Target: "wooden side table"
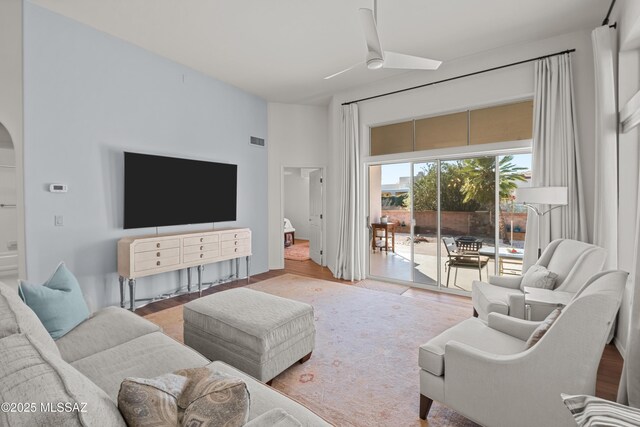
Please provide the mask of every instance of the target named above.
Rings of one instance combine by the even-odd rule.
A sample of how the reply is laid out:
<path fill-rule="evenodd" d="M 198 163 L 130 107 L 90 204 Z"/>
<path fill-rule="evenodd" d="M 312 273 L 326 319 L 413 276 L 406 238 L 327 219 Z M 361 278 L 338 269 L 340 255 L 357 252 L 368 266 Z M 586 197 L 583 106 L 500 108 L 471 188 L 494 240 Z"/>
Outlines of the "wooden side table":
<path fill-rule="evenodd" d="M 395 253 L 395 232 L 397 225 L 396 223 L 372 223 L 371 226 L 373 231 L 372 248 L 374 252 L 377 248 L 376 244 L 377 232 L 379 230 L 384 230 L 384 246 L 379 248 L 380 250 L 385 249 L 383 250 L 389 251 L 389 233 L 391 233 L 391 251 Z"/>

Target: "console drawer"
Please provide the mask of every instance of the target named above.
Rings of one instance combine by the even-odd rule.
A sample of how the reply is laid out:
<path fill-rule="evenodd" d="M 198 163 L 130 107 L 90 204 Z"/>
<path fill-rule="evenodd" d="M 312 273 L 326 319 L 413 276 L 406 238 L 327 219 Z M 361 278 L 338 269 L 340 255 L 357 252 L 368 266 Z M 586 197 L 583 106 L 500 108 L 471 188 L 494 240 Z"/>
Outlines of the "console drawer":
<path fill-rule="evenodd" d="M 160 240 L 144 242 L 136 244 L 134 251 L 135 253 L 151 251 L 162 249 L 179 248 L 180 243 L 180 239 L 163 239 L 165 240 Z"/>
<path fill-rule="evenodd" d="M 201 245 L 185 246 L 183 250 L 183 251 L 185 255 L 207 251 L 219 250 L 219 244 L 217 241 L 216 243 L 200 244 Z"/>
<path fill-rule="evenodd" d="M 183 238 L 183 246 L 188 246 L 201 245 L 207 243 L 215 243 L 219 241 L 219 234 L 212 234 L 214 235 L 209 235 L 193 237 Z"/>
<path fill-rule="evenodd" d="M 224 248 L 236 247 L 245 246 L 249 246 L 250 242 L 249 243 L 249 239 L 239 239 L 235 240 L 221 241 L 221 247 Z"/>
<path fill-rule="evenodd" d="M 141 262 L 155 259 L 179 257 L 180 252 L 179 248 L 175 248 L 158 250 L 143 252 L 135 253 L 134 258 L 136 264 Z"/>
<path fill-rule="evenodd" d="M 184 255 L 184 262 L 189 263 L 201 260 L 209 260 L 218 256 L 219 256 L 219 250 L 218 249 L 214 250 L 187 254 Z"/>
<path fill-rule="evenodd" d="M 221 240 L 224 241 L 240 239 L 247 239 L 250 237 L 250 233 L 247 231 L 239 231 L 237 232 L 230 232 L 222 233 L 221 236 Z"/>
<path fill-rule="evenodd" d="M 250 251 L 249 250 L 249 246 L 239 246 L 237 247 L 230 247 L 222 248 L 221 251 L 221 255 L 224 256 L 235 255 L 240 256 L 245 255 L 249 255 Z"/>
<path fill-rule="evenodd" d="M 163 258 L 147 260 L 135 263 L 135 271 L 141 271 L 153 269 L 161 269 L 169 266 L 176 265 L 180 263 L 180 256 Z"/>

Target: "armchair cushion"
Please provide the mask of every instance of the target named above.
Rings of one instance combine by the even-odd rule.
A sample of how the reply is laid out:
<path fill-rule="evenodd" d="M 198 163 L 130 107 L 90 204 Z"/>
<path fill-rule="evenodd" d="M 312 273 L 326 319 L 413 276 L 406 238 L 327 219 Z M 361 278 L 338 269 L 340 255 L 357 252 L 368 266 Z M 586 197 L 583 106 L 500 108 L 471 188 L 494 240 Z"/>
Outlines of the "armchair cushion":
<path fill-rule="evenodd" d="M 522 293 L 519 289 L 515 289 L 492 285 L 484 282 L 474 281 L 472 285 L 472 298 L 474 302 L 474 306 L 479 314 L 480 319 L 486 320 L 488 313 L 494 312 L 509 315 L 509 294 Z"/>
<path fill-rule="evenodd" d="M 434 375 L 441 376 L 445 373 L 444 359 L 445 353 L 445 347 L 448 342 L 455 341 L 462 342 L 475 348 L 481 350 L 494 354 L 505 355 L 518 353 L 526 349 L 525 341 L 506 334 L 494 329 L 487 327 L 485 323 L 478 319 L 473 318 L 466 320 L 451 328 L 419 347 L 419 366 Z"/>
<path fill-rule="evenodd" d="M 535 264 L 531 266 L 522 277 L 521 283 L 521 290 L 525 287 L 531 287 L 547 289 L 554 289 L 558 275 L 543 266 Z"/>
<path fill-rule="evenodd" d="M 531 348 L 542 338 L 555 322 L 561 313 L 561 309 L 557 308 L 550 313 L 544 321 L 539 324 L 539 325 L 534 331 L 526 342 L 527 348 Z"/>

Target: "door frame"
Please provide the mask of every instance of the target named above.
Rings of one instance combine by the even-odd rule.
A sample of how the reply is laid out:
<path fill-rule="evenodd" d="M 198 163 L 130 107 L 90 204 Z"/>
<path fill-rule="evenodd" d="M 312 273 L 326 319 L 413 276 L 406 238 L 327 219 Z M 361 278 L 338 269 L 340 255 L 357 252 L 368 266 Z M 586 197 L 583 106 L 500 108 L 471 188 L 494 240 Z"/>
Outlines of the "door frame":
<path fill-rule="evenodd" d="M 388 164 L 408 163 L 411 171 L 411 184 L 413 188 L 413 165 L 419 163 L 436 162 L 439 166 L 441 161 L 457 160 L 474 157 L 499 157 L 507 155 L 532 154 L 532 140 L 525 140 L 514 143 L 500 143 L 486 144 L 488 149 L 484 151 L 477 149 L 481 146 L 466 146 L 450 150 L 434 150 L 427 152 L 402 153 L 403 157 L 399 155 L 367 156 L 361 162 L 361 175 L 363 179 L 362 187 L 364 198 L 365 226 L 368 231 L 364 233 L 366 241 L 362 245 L 365 262 L 365 277 L 428 290 L 465 296 L 470 296 L 470 292 L 442 287 L 440 273 L 442 267 L 438 266 L 438 285 L 434 286 L 412 281 L 370 275 L 370 261 L 368 223 L 367 221 L 370 217 L 370 180 L 369 167 Z M 438 168 L 438 200 L 440 197 L 440 168 Z M 499 227 L 495 226 L 494 232 L 498 241 Z M 438 236 L 440 236 L 440 211 L 438 217 Z M 499 166 L 496 164 L 496 179 L 499 179 Z M 438 246 L 438 258 L 441 263 L 441 251 Z M 495 261 L 496 269 L 500 258 L 496 256 Z M 411 208 L 411 219 L 413 222 L 413 204 Z M 413 262 L 414 256 L 412 248 L 411 262 Z M 500 199 L 496 191 L 496 200 Z M 496 204 L 496 212 L 499 208 L 499 204 Z M 407 154 L 415 154 L 409 158 Z M 413 225 L 410 231 L 413 235 Z M 440 199 L 437 206 L 440 208 Z M 412 271 L 412 280 L 415 275 Z"/>
<path fill-rule="evenodd" d="M 321 267 L 327 267 L 327 252 L 326 245 L 327 241 L 326 232 L 326 211 L 327 207 L 326 198 L 327 191 L 326 190 L 327 181 L 326 166 L 322 165 L 281 165 L 280 176 L 280 210 L 279 214 L 280 220 L 280 235 L 283 240 L 284 233 L 284 224 L 283 226 L 285 195 L 284 190 L 285 169 L 290 168 L 297 168 L 320 169 L 322 172 L 323 185 L 322 190 L 322 218 L 321 223 L 322 249 Z M 284 266 L 284 248 L 281 253 L 282 253 L 283 264 Z"/>

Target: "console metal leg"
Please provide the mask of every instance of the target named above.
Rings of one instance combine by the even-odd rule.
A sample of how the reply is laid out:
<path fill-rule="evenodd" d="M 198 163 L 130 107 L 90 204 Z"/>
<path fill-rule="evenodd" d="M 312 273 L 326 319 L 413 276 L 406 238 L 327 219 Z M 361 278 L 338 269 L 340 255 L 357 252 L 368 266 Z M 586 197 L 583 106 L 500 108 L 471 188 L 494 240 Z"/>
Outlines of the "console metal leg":
<path fill-rule="evenodd" d="M 191 267 L 187 267 L 187 290 L 190 295 L 191 292 L 192 276 Z"/>
<path fill-rule="evenodd" d="M 197 267 L 198 279 L 198 289 L 199 295 L 201 298 L 202 294 L 202 277 L 203 267 L 204 266 L 200 265 Z"/>
<path fill-rule="evenodd" d="M 250 270 L 250 256 L 246 256 L 246 261 L 247 279 L 247 283 L 250 283 L 250 275 L 251 277 Z"/>
<path fill-rule="evenodd" d="M 239 278 L 239 258 L 236 258 L 235 261 L 235 279 L 238 280 Z"/>
<path fill-rule="evenodd" d="M 123 276 L 119 276 L 119 280 L 120 300 L 120 307 L 123 308 L 125 307 L 125 298 L 124 283 L 125 279 Z"/>
<path fill-rule="evenodd" d="M 135 300 L 136 302 L 135 292 L 136 280 L 130 278 L 128 284 L 129 284 L 130 302 L 130 311 L 135 311 Z"/>

